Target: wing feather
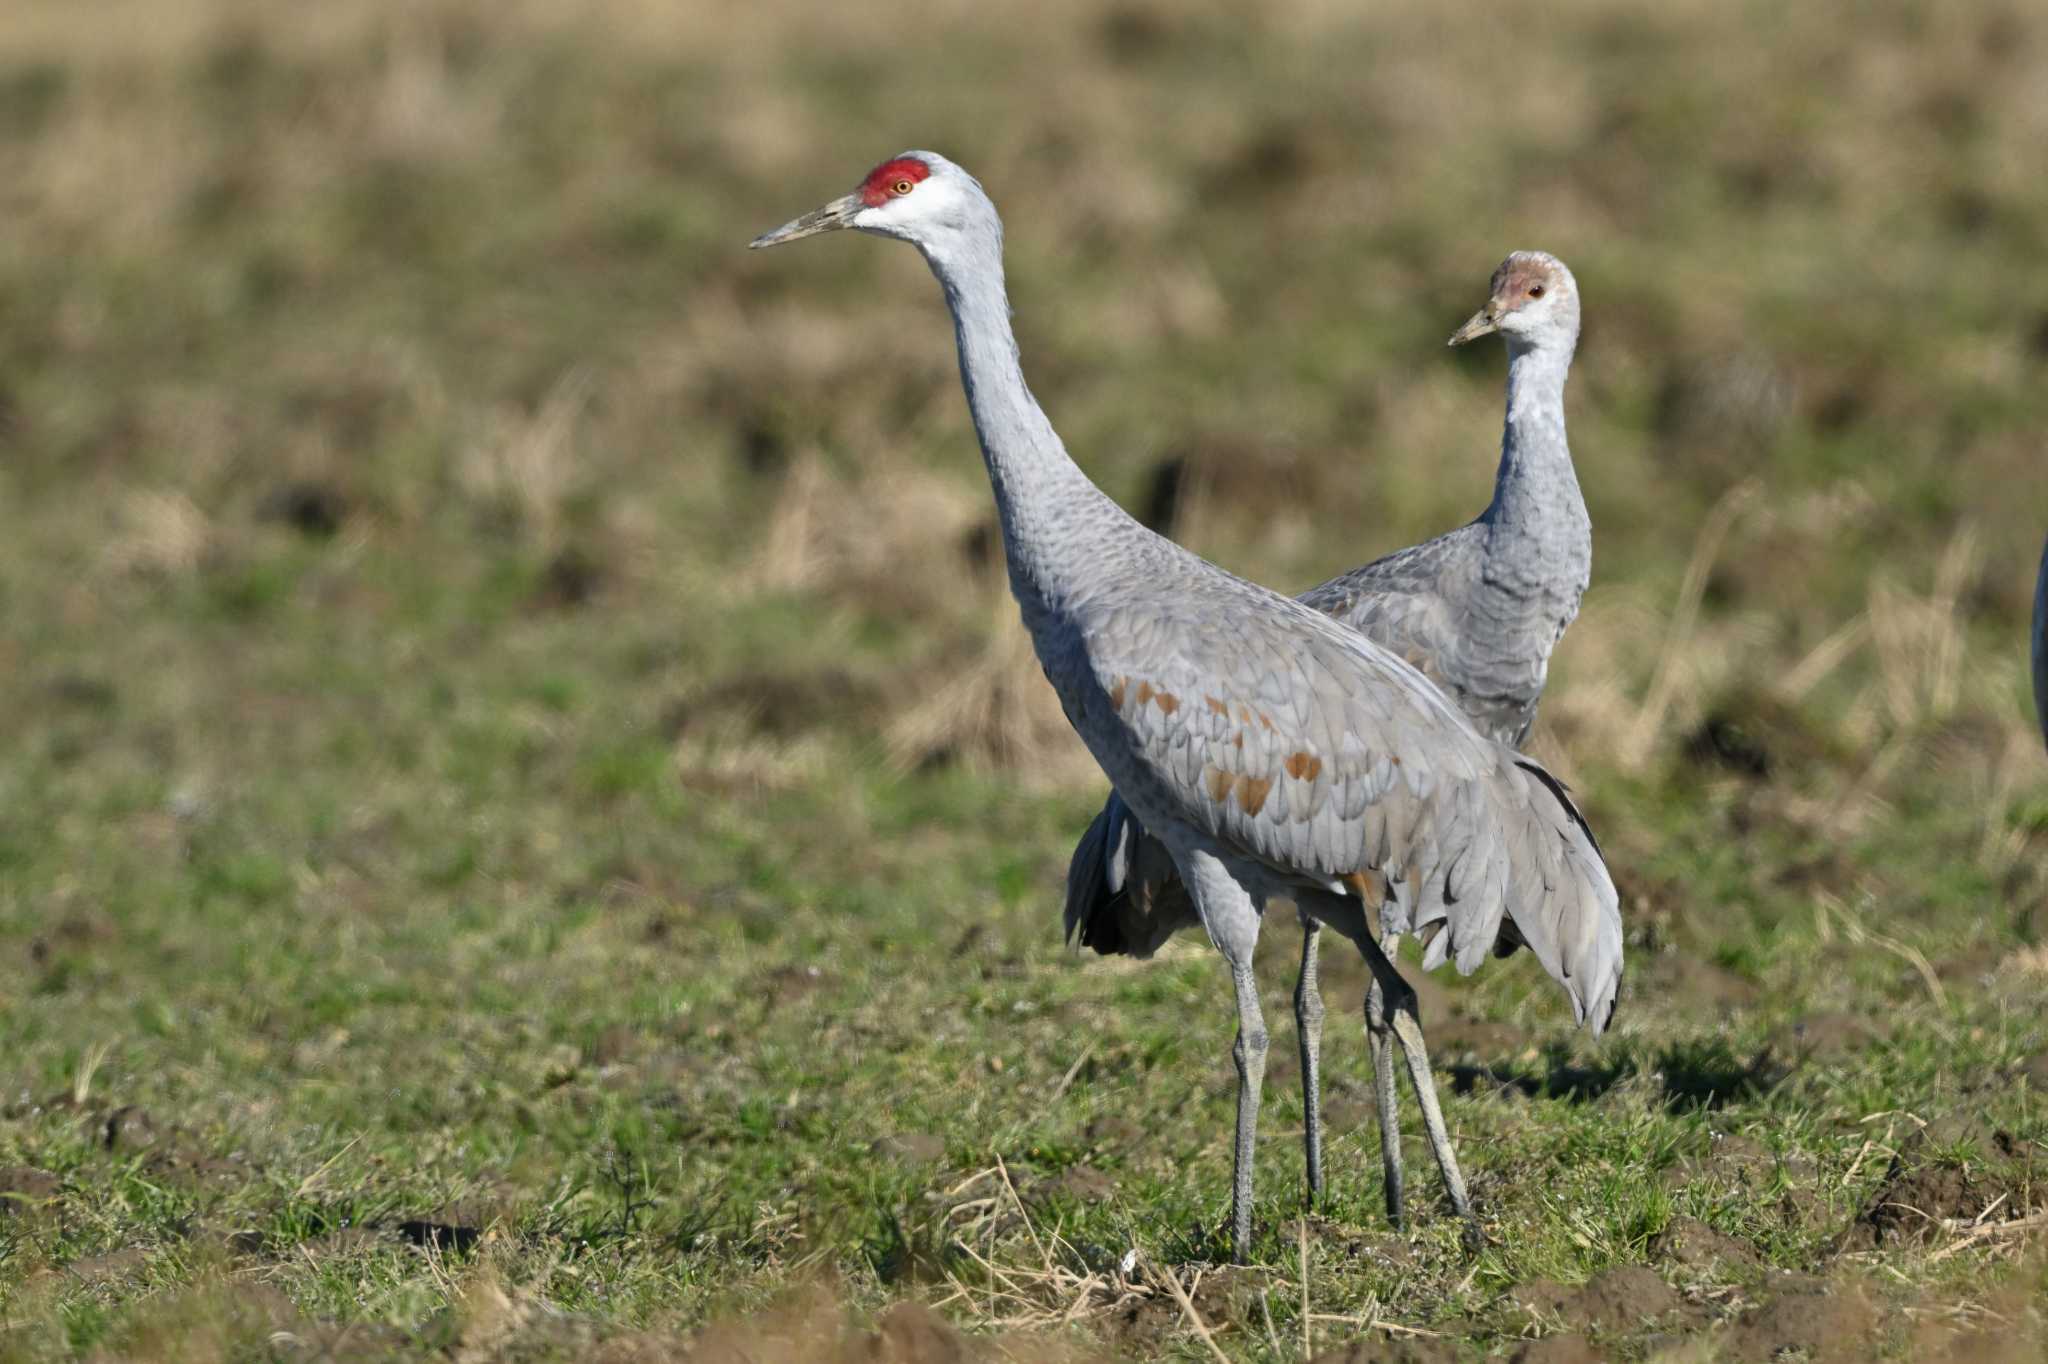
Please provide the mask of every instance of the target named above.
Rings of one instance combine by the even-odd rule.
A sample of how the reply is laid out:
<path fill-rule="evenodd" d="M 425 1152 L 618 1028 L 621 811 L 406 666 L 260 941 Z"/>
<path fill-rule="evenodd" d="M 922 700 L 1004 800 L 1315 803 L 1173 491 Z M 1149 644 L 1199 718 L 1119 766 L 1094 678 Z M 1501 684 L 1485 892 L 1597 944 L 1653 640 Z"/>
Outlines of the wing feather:
<path fill-rule="evenodd" d="M 1140 803 L 1211 832 L 1229 851 L 1266 865 L 1276 876 L 1327 889 L 1360 872 L 1381 871 L 1396 888 L 1386 923 L 1428 938 L 1425 967 L 1451 960 L 1469 974 L 1503 938 L 1505 921 L 1571 995 L 1578 1017 L 1604 1028 L 1619 980 L 1621 945 L 1617 895 L 1585 822 L 1556 778 L 1506 745 L 1482 735 L 1417 670 L 1365 639 L 1298 606 L 1263 617 L 1246 611 L 1215 637 L 1224 655 L 1208 657 L 1188 643 L 1198 632 L 1163 629 L 1152 638 L 1179 638 L 1176 650 L 1100 644 L 1090 654 L 1106 694 L 1118 699 L 1136 769 L 1115 775 L 1120 789 L 1145 793 Z"/>

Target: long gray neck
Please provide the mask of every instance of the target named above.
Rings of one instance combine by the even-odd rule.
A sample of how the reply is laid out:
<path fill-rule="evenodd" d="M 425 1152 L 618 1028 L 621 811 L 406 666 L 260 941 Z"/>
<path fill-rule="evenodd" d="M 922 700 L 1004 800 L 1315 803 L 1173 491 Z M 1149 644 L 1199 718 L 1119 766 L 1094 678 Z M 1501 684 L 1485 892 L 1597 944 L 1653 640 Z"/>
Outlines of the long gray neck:
<path fill-rule="evenodd" d="M 1552 342 L 1524 345 L 1511 337 L 1506 420 L 1493 500 L 1480 520 L 1489 526 L 1489 559 L 1508 561 L 1511 579 L 1525 576 L 1512 570 L 1517 560 L 1527 560 L 1528 575 L 1554 582 L 1574 577 L 1581 591 L 1590 572 L 1590 523 L 1569 453 L 1565 424 L 1564 387 L 1572 356 L 1571 344 Z"/>
<path fill-rule="evenodd" d="M 1043 612 L 1059 610 L 1084 588 L 1076 576 L 1076 540 L 1105 521 L 1124 518 L 1076 465 L 1025 383 L 1004 284 L 999 229 L 966 228 L 940 245 L 922 248 L 952 312 L 963 385 L 997 504 L 1012 590 L 1035 633 Z"/>

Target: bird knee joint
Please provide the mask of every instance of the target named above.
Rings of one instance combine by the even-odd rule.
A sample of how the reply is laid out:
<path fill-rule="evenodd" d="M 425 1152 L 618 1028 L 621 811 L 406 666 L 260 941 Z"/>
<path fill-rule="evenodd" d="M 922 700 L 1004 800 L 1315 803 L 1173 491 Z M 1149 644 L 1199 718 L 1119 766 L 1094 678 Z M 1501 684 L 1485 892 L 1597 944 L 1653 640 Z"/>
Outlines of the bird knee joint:
<path fill-rule="evenodd" d="M 1268 1052 L 1269 1040 L 1267 1032 L 1262 1028 L 1256 1031 L 1244 1030 L 1239 1033 L 1234 1050 L 1236 1058 L 1241 1064 L 1250 1061 L 1263 1061 Z"/>
<path fill-rule="evenodd" d="M 1412 987 L 1397 975 L 1390 987 L 1384 985 L 1376 993 L 1383 1015 L 1392 1020 L 1405 1014 L 1413 1016 L 1418 1010 L 1417 997 Z"/>

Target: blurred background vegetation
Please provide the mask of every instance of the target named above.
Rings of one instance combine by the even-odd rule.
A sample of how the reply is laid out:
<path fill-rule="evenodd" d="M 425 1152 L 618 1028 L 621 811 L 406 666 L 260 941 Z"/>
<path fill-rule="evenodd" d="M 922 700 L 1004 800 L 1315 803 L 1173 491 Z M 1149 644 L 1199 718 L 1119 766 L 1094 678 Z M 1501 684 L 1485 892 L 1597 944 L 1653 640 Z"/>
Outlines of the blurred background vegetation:
<path fill-rule="evenodd" d="M 1868 1219 L 1913 1126 L 1967 1108 L 2012 1139 L 2005 1175 L 1971 1174 L 1991 1129 L 1940 1148 L 1983 1197 L 1946 1208 L 1957 1226 L 2032 1210 L 2030 1062 L 2048 1046 L 2048 771 L 2024 696 L 2024 618 L 2048 502 L 2048 12 L 2003 0 L 1815 6 L 1586 0 L 1476 14 L 1426 3 L 765 5 L 14 0 L 0 15 L 0 889 L 0 1286 L 9 1352 L 237 1350 L 275 1330 L 367 1350 L 534 1348 L 537 1303 L 563 1351 L 627 1330 L 645 1349 L 826 1270 L 860 1311 L 981 1274 L 957 1254 L 959 1190 L 1000 1156 L 1069 1218 L 1075 1274 L 1135 1243 L 1172 1262 L 1203 1256 L 1224 1194 L 1229 1011 L 1206 948 L 1128 970 L 1062 953 L 1055 918 L 1066 852 L 1102 792 L 1016 626 L 939 298 L 915 252 L 849 237 L 755 257 L 743 245 L 906 146 L 938 149 L 976 172 L 1007 217 L 1012 296 L 1031 383 L 1081 463 L 1113 496 L 1224 566 L 1290 592 L 1471 517 L 1487 500 L 1505 366 L 1497 347 L 1442 348 L 1508 249 L 1547 248 L 1576 269 L 1587 308 L 1569 415 L 1596 543 L 1593 592 L 1559 652 L 1534 748 L 1579 786 L 1624 888 L 1634 978 L 1615 1041 L 1591 1048 L 1526 961 L 1429 995 L 1434 1028 L 1540 1100 L 1452 1102 L 1501 1241 L 1468 1267 L 1440 1227 L 1317 1281 L 1328 1313 L 1464 1326 L 1477 1349 L 1535 1330 L 1506 1308 L 1515 1285 L 1632 1265 L 1682 1215 L 1734 1236 L 1778 1269 L 1885 1243 Z M 1331 1228 L 1383 1236 L 1362 1046 L 1331 1043 L 1340 1127 Z M 1973 1322 L 1995 1280 L 1946 1228 L 1883 1291 Z M 1276 1062 L 1261 1258 L 1296 1263 L 1289 1081 Z M 1292 1286 L 1268 1303 L 1290 1345 L 1214 1302 L 1229 1350 L 1295 1357 Z M 1735 1131 L 1777 1164 L 1659 1185 Z M 1599 1103 L 1554 1103 L 1573 1046 L 1606 1078 Z M 1748 1309 L 1665 1268 L 1702 1327 Z M 982 1255 L 1040 1258 L 1015 1222 L 973 1223 Z M 955 1320 L 1033 1324 L 1028 1308 L 969 1295 Z M 1201 1348 L 1170 1309 L 1133 1351 Z M 1919 1318 L 1876 1315 L 1869 1338 L 1897 1350 Z M 1356 968 L 1332 974 L 1332 1019 L 1355 1008 Z"/>

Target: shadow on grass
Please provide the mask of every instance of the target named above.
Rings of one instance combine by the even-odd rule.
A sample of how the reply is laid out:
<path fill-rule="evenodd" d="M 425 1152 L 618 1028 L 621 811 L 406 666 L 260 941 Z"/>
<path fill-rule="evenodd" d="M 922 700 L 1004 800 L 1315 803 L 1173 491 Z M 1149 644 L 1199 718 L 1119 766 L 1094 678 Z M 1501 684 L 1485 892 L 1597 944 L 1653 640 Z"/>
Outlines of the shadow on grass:
<path fill-rule="evenodd" d="M 1618 1085 L 1641 1077 L 1660 1087 L 1665 1106 L 1675 1112 L 1713 1109 L 1766 1094 L 1791 1073 L 1789 1068 L 1778 1061 L 1768 1046 L 1744 1062 L 1721 1039 L 1703 1039 L 1671 1045 L 1646 1058 L 1627 1053 L 1598 1065 L 1575 1064 L 1564 1047 L 1552 1046 L 1537 1067 L 1526 1069 L 1512 1065 L 1455 1065 L 1448 1068 L 1456 1094 L 1516 1091 L 1529 1098 L 1559 1099 L 1575 1103 L 1596 1101 Z"/>
<path fill-rule="evenodd" d="M 959 1267 L 964 1258 L 952 1245 L 953 1238 L 941 1219 L 910 1220 L 898 1209 L 881 1210 L 877 1230 L 863 1245 L 863 1254 L 882 1283 L 892 1286 L 929 1282 L 943 1282 L 949 1269 Z"/>

